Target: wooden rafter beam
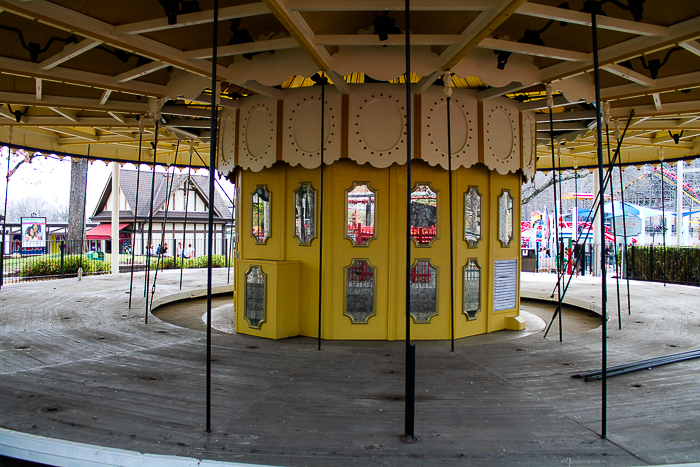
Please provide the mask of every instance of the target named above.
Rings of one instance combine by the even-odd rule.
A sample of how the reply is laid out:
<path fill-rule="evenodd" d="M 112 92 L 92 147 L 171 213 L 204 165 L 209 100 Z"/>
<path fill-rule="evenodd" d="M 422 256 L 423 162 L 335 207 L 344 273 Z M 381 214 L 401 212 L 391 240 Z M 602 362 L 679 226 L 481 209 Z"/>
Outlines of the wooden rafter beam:
<path fill-rule="evenodd" d="M 69 120 L 74 123 L 78 123 L 79 119 L 75 113 L 75 112 L 70 111 L 65 109 L 54 107 L 48 107 L 57 114 Z"/>
<path fill-rule="evenodd" d="M 657 78 L 654 83 L 654 87 L 643 86 L 638 84 L 633 83 L 605 88 L 601 89 L 601 99 L 606 100 L 614 100 L 632 97 L 648 95 L 673 91 L 680 89 L 686 89 L 700 86 L 700 72 L 693 72 L 689 73 L 661 78 Z"/>
<path fill-rule="evenodd" d="M 42 100 L 37 100 L 35 94 L 23 93 L 0 92 L 0 103 L 15 105 L 32 106 L 51 107 L 103 111 L 113 111 L 127 113 L 139 113 L 144 114 L 148 112 L 148 103 L 129 102 L 113 100 L 105 104 L 101 104 L 101 99 L 95 99 L 71 97 L 64 97 L 44 95 Z"/>
<path fill-rule="evenodd" d="M 114 33 L 118 35 L 129 35 L 140 34 L 157 31 L 209 23 L 213 21 L 214 14 L 213 10 L 204 11 L 178 15 L 176 24 L 170 25 L 166 17 L 121 25 L 114 27 Z M 261 15 L 270 13 L 269 9 L 261 2 L 221 8 L 220 8 L 218 17 L 220 21 L 225 21 L 230 19 L 247 17 Z"/>
<path fill-rule="evenodd" d="M 587 13 L 544 5 L 533 3 L 526 3 L 519 8 L 516 13 L 529 16 L 559 21 L 587 26 L 591 27 L 591 15 Z M 667 27 L 644 23 L 602 16 L 598 16 L 597 21 L 598 28 L 645 36 L 654 36 L 658 37 L 670 35 Z"/>
<path fill-rule="evenodd" d="M 111 76 L 71 69 L 67 68 L 57 67 L 46 70 L 41 70 L 38 64 L 20 60 L 4 57 L 0 57 L 0 68 L 4 73 L 43 79 L 53 81 L 58 81 L 87 86 L 149 96 L 162 96 L 166 94 L 166 86 L 143 82 L 133 82 L 119 83 Z"/>
<path fill-rule="evenodd" d="M 36 78 L 35 81 L 35 96 L 37 100 L 41 100 L 42 99 L 43 91 L 43 80 L 40 78 Z"/>
<path fill-rule="evenodd" d="M 484 38 L 476 47 L 504 51 L 521 54 L 555 59 L 559 60 L 576 62 L 593 63 L 589 54 L 544 46 L 521 43 L 512 41 L 508 41 L 500 39 Z"/>
<path fill-rule="evenodd" d="M 526 88 L 531 86 L 524 86 L 521 82 L 514 81 L 509 84 L 501 87 L 491 87 L 478 92 L 477 95 L 477 99 L 482 101 L 499 97 L 506 94 L 519 91 Z"/>
<path fill-rule="evenodd" d="M 334 45 L 355 46 L 374 45 L 378 46 L 397 45 L 401 46 L 405 45 L 405 35 L 401 34 L 389 34 L 387 40 L 381 42 L 377 35 L 373 34 L 354 34 L 350 35 L 318 35 L 314 38 L 317 45 Z M 411 45 L 448 45 L 459 44 L 461 41 L 461 36 L 457 34 L 411 34 Z"/>
<path fill-rule="evenodd" d="M 55 55 L 46 59 L 39 63 L 39 68 L 42 70 L 48 70 L 57 66 L 77 56 L 90 50 L 99 45 L 101 42 L 89 39 L 85 39 L 77 43 L 67 44 L 62 51 Z"/>
<path fill-rule="evenodd" d="M 153 62 L 146 64 L 129 71 L 120 74 L 114 77 L 115 82 L 122 83 L 133 80 L 146 75 L 162 69 L 167 67 L 169 65 L 167 63 L 159 62 Z"/>
<path fill-rule="evenodd" d="M 607 71 L 618 76 L 625 78 L 635 83 L 648 87 L 653 87 L 656 85 L 655 80 L 642 74 L 630 69 L 620 65 L 616 64 L 610 64 L 601 68 Z"/>
<path fill-rule="evenodd" d="M 160 61 L 193 73 L 207 77 L 211 75 L 211 63 L 201 60 L 187 60 L 182 57 L 182 51 L 159 42 L 139 35 L 115 34 L 113 25 L 46 0 L 28 0 L 20 2 L 15 2 L 11 0 L 0 0 L 0 8 L 17 15 L 41 22 L 61 30 L 67 31 L 93 40 L 105 43 L 117 48 L 129 51 L 156 61 Z M 219 66 L 217 73 L 217 79 L 224 81 L 227 70 L 226 67 Z M 164 91 L 160 94 L 147 94 L 160 97 L 165 95 Z M 140 94 L 144 93 L 135 91 Z"/>
<path fill-rule="evenodd" d="M 263 52 L 273 50 L 279 50 L 299 47 L 298 41 L 291 37 L 274 39 L 217 47 L 217 57 L 240 55 L 250 53 Z M 210 59 L 213 55 L 213 48 L 200 49 L 183 52 L 183 57 L 187 59 Z"/>
<path fill-rule="evenodd" d="M 440 61 L 442 70 L 449 71 L 470 52 L 475 48 L 509 17 L 520 7 L 524 4 L 526 0 L 504 0 L 498 7 L 491 10 L 483 11 L 462 33 L 462 42 L 448 47 L 440 56 Z"/>
<path fill-rule="evenodd" d="M 660 37 L 647 36 L 634 38 L 599 50 L 599 61 L 601 67 L 636 57 L 643 54 L 675 46 L 677 43 L 684 42 L 700 37 L 700 17 L 696 17 L 669 27 L 668 35 Z M 590 71 L 592 67 L 588 64 L 574 63 L 560 63 L 541 70 L 541 78 L 543 82 L 550 82 Z"/>
<path fill-rule="evenodd" d="M 405 0 L 338 0 L 331 2 L 324 0 L 289 0 L 286 5 L 289 10 L 294 11 L 382 11 L 386 10 L 403 11 L 405 7 Z M 411 11 L 467 11 L 472 10 L 480 11 L 494 8 L 496 2 L 492 0 L 412 0 L 411 5 Z"/>
<path fill-rule="evenodd" d="M 698 56 L 700 56 L 700 43 L 697 41 L 693 40 L 691 41 L 683 42 L 679 44 L 682 47 L 688 51 Z"/>

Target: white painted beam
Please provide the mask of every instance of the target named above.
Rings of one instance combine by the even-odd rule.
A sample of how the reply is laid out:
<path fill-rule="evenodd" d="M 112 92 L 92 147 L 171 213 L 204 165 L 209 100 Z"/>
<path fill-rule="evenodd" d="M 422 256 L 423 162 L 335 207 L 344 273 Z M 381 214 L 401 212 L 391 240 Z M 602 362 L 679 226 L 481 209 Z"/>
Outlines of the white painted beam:
<path fill-rule="evenodd" d="M 657 111 L 663 110 L 662 109 L 662 105 L 660 97 L 661 96 L 657 93 L 655 93 L 651 96 L 653 96 L 654 105 Z"/>
<path fill-rule="evenodd" d="M 601 100 L 614 100 L 631 97 L 649 95 L 655 93 L 660 93 L 682 89 L 691 88 L 700 86 L 700 72 L 694 72 L 661 78 L 655 79 L 655 86 L 652 88 L 632 83 L 616 86 L 609 87 L 601 89 Z"/>
<path fill-rule="evenodd" d="M 42 99 L 43 87 L 43 80 L 40 78 L 36 78 L 35 81 L 35 95 L 37 100 L 41 100 Z"/>
<path fill-rule="evenodd" d="M 105 90 L 102 95 L 99 101 L 99 105 L 104 106 L 108 100 L 112 92 L 111 90 Z"/>
<path fill-rule="evenodd" d="M 543 97 L 543 98 L 523 103 L 519 106 L 521 111 L 526 111 L 543 110 L 548 108 L 547 103 L 547 99 Z M 560 95 L 558 96 L 554 96 L 553 101 L 553 107 L 560 107 L 579 102 L 581 101 L 572 102 L 568 101 L 564 96 Z"/>
<path fill-rule="evenodd" d="M 616 75 L 627 79 L 638 84 L 649 87 L 654 87 L 656 84 L 655 80 L 642 74 L 618 64 L 611 64 L 601 68 L 611 73 Z"/>
<path fill-rule="evenodd" d="M 437 70 L 429 75 L 423 76 L 417 83 L 413 84 L 413 94 L 421 94 L 427 90 L 444 72 L 441 70 Z"/>
<path fill-rule="evenodd" d="M 506 94 L 519 91 L 526 88 L 531 86 L 525 86 L 519 82 L 514 81 L 509 84 L 505 86 L 501 87 L 493 87 L 477 92 L 477 100 L 486 100 L 499 97 Z"/>
<path fill-rule="evenodd" d="M 109 111 L 108 114 L 118 121 L 122 123 L 126 123 L 126 121 L 124 117 L 119 114 L 115 112 Z"/>
<path fill-rule="evenodd" d="M 377 35 L 373 34 L 351 34 L 349 35 L 319 35 L 315 36 L 315 43 L 319 45 L 328 45 L 359 46 L 372 45 L 379 46 L 396 45 L 405 46 L 406 35 L 402 34 L 389 34 L 387 40 L 381 41 Z M 448 45 L 459 44 L 462 37 L 458 34 L 411 34 L 411 45 Z"/>
<path fill-rule="evenodd" d="M 127 113 L 148 113 L 148 103 L 129 102 L 113 100 L 108 104 L 101 104 L 102 100 L 85 98 L 52 96 L 50 95 L 44 95 L 42 100 L 37 100 L 35 94 L 23 93 L 0 92 L 0 102 L 13 105 L 51 107 L 68 108 L 77 108 L 86 110 L 109 111 L 115 111 Z"/>
<path fill-rule="evenodd" d="M 166 63 L 158 62 L 152 62 L 136 68 L 130 71 L 122 73 L 114 77 L 114 81 L 118 83 L 122 83 L 133 80 L 146 75 L 170 66 Z"/>
<path fill-rule="evenodd" d="M 63 51 L 39 63 L 39 68 L 42 70 L 48 70 L 61 64 L 101 44 L 101 42 L 89 39 L 85 39 L 77 43 L 68 44 L 64 47 Z"/>
<path fill-rule="evenodd" d="M 48 107 L 57 114 L 73 122 L 77 123 L 79 120 L 75 112 L 70 111 L 63 109 L 55 107 Z"/>
<path fill-rule="evenodd" d="M 284 91 L 273 87 L 266 86 L 254 80 L 248 80 L 240 86 L 256 92 L 263 95 L 276 99 L 282 99 L 284 96 Z"/>
<path fill-rule="evenodd" d="M 76 137 L 89 141 L 97 142 L 100 139 L 95 135 L 94 135 L 77 130 L 70 128 L 58 127 L 50 128 L 38 127 L 44 129 L 58 133 Z"/>
<path fill-rule="evenodd" d="M 336 89 L 342 94 L 349 94 L 349 86 L 342 75 L 335 71 L 331 70 L 326 70 L 325 74 L 326 73 L 330 79 Z"/>
<path fill-rule="evenodd" d="M 682 47 L 686 50 L 698 56 L 700 56 L 700 44 L 697 40 L 693 40 L 691 41 L 683 42 L 679 44 Z"/>
<path fill-rule="evenodd" d="M 8 110 L 3 107 L 0 107 L 0 116 L 1 116 L 5 117 L 13 122 L 16 122 L 16 118 L 14 114 L 13 114 Z"/>
<path fill-rule="evenodd" d="M 552 114 L 552 121 L 557 122 L 579 120 L 590 120 L 596 118 L 596 110 L 586 110 L 584 111 L 558 112 Z M 550 119 L 549 113 L 536 114 L 535 117 L 537 123 L 549 123 Z"/>

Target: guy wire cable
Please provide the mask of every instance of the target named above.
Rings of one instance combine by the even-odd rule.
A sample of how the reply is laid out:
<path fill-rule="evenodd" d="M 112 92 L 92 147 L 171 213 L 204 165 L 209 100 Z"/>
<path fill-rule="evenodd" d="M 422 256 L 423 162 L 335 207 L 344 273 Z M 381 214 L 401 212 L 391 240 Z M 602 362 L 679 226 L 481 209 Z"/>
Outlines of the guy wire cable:
<path fill-rule="evenodd" d="M 129 300 L 128 306 L 131 310 L 132 300 L 134 268 L 136 233 L 136 227 L 138 224 L 138 213 L 139 215 L 138 203 L 140 187 L 140 171 L 141 167 L 142 145 L 143 134 L 145 123 L 145 117 L 141 114 L 139 117 L 139 145 L 138 158 L 137 171 L 136 190 L 134 212 L 134 226 L 132 234 L 131 249 L 131 266 L 130 277 Z M 143 224 L 142 222 L 141 233 L 143 230 Z M 142 243 L 142 250 L 143 248 L 143 241 Z"/>
<path fill-rule="evenodd" d="M 616 279 L 618 314 L 618 327 L 620 331 L 622 329 L 621 322 L 621 303 L 620 301 L 619 266 L 617 262 L 617 256 L 618 252 L 617 243 L 616 218 L 614 201 L 614 165 L 612 165 L 610 150 L 609 125 L 610 117 L 610 104 L 606 101 L 603 105 L 605 127 L 606 131 L 606 142 L 608 157 L 608 172 L 611 173 L 610 186 L 610 191 L 612 211 L 612 231 L 614 240 L 613 241 L 613 259 L 615 267 Z M 621 207 L 624 211 L 624 206 Z"/>
<path fill-rule="evenodd" d="M 625 271 L 627 290 L 628 314 L 631 315 L 630 283 L 628 263 L 627 258 L 627 249 L 628 249 L 626 225 L 626 216 L 624 192 L 625 188 L 623 181 L 623 173 L 622 171 L 621 156 L 618 160 L 618 166 L 621 189 L 621 195 L 623 222 L 624 249 L 625 267 Z M 620 141 L 620 137 L 619 120 L 615 120 L 614 124 L 616 141 Z"/>
<path fill-rule="evenodd" d="M 551 83 L 548 83 L 546 87 L 547 99 L 547 105 L 549 108 L 550 134 L 550 141 L 552 160 L 553 194 L 554 194 L 554 207 L 555 227 L 557 263 L 557 281 L 558 307 L 557 307 L 559 322 L 559 336 L 560 342 L 563 342 L 563 332 L 561 308 L 561 299 L 562 263 L 560 254 L 559 235 L 559 222 L 557 206 L 557 186 L 556 177 L 555 146 L 552 109 L 553 105 L 553 89 Z"/>

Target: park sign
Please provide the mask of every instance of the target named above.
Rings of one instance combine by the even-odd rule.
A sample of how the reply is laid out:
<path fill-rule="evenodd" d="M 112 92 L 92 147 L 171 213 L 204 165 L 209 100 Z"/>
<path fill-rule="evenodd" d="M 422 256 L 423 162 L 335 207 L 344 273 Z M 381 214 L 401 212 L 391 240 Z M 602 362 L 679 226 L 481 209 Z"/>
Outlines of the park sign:
<path fill-rule="evenodd" d="M 46 250 L 46 217 L 21 217 L 21 224 L 22 250 L 23 254 L 44 254 Z"/>
<path fill-rule="evenodd" d="M 626 215 L 625 217 L 617 216 L 615 219 L 615 231 L 618 237 L 623 237 L 626 229 L 626 236 L 636 236 L 640 234 L 642 229 L 642 220 L 636 216 Z"/>

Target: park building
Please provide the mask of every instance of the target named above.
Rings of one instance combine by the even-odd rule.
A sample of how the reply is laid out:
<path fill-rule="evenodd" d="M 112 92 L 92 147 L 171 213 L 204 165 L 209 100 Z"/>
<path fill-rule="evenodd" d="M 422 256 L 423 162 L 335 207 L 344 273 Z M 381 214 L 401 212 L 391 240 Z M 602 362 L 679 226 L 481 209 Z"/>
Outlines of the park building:
<path fill-rule="evenodd" d="M 208 192 L 209 176 L 188 174 L 187 171 L 153 172 L 149 170 L 120 170 L 118 195 L 120 243 L 119 248 L 122 253 L 135 247 L 135 254 L 145 256 L 148 252 L 149 225 L 151 225 L 151 244 L 155 251 L 158 245 L 168 245 L 168 255 L 175 255 L 178 243 L 186 242 L 183 250 L 191 243 L 196 256 L 207 255 L 207 234 L 209 201 Z M 90 248 L 99 251 L 111 251 L 111 234 L 113 179 L 110 175 L 89 220 L 97 224 L 85 233 Z M 231 203 L 226 201 L 226 195 L 218 187 L 215 191 L 214 212 L 214 231 L 213 254 L 222 255 L 230 249 L 232 217 Z M 153 212 L 151 217 L 150 201 L 153 181 Z"/>

